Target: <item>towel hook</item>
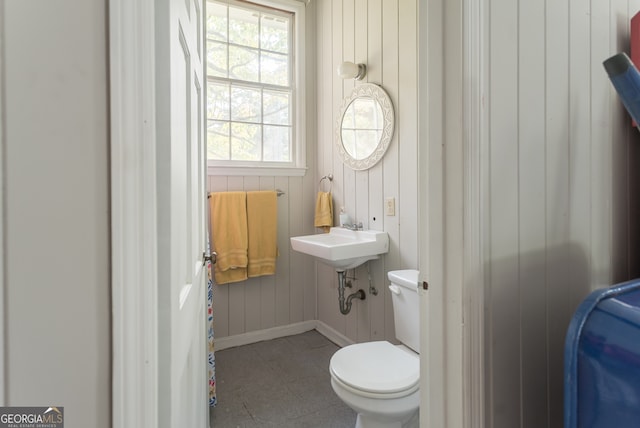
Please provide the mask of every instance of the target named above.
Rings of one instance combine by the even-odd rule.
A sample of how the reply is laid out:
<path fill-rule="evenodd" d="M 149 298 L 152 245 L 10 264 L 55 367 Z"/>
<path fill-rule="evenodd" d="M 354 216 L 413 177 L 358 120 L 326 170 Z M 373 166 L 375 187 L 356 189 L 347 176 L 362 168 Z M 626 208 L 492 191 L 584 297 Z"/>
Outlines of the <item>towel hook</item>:
<path fill-rule="evenodd" d="M 329 174 L 322 177 L 319 182 L 319 188 L 322 189 L 322 183 L 325 179 L 329 180 L 330 185 L 329 192 L 331 192 L 332 188 L 333 175 L 331 174 Z"/>

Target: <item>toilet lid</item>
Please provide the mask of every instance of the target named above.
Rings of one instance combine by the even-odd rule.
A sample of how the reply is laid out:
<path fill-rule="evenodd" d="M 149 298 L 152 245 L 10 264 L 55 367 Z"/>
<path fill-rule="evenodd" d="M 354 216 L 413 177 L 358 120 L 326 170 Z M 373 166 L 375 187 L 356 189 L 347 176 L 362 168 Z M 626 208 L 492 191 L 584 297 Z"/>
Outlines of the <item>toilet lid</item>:
<path fill-rule="evenodd" d="M 418 387 L 420 366 L 418 356 L 403 350 L 385 341 L 377 341 L 357 344 L 348 346 L 337 351 L 331 359 L 330 364 L 331 373 L 344 383 L 358 390 L 375 393 L 391 393 L 403 391 Z"/>

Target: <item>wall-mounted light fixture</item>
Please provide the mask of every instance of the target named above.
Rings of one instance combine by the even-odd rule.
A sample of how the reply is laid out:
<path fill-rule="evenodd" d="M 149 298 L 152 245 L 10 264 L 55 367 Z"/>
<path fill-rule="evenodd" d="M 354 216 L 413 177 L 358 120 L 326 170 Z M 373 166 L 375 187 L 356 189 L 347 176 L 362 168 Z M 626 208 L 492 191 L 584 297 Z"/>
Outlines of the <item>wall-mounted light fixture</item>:
<path fill-rule="evenodd" d="M 352 78 L 357 80 L 361 80 L 365 77 L 366 73 L 366 65 L 361 63 L 360 64 L 356 64 L 352 62 L 345 61 L 337 68 L 337 72 L 340 77 L 344 79 Z"/>

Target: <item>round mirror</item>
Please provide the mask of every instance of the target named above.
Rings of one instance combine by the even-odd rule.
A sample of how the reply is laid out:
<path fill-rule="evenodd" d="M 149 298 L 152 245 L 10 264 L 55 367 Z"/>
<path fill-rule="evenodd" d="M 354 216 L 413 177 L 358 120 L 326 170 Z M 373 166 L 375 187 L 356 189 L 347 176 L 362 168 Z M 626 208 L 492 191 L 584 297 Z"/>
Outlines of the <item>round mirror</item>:
<path fill-rule="evenodd" d="M 387 93 L 378 85 L 366 83 L 358 85 L 354 88 L 350 96 L 343 100 L 337 125 L 336 145 L 344 163 L 355 170 L 364 170 L 373 166 L 382 158 L 388 147 L 393 134 L 394 122 L 393 106 Z"/>

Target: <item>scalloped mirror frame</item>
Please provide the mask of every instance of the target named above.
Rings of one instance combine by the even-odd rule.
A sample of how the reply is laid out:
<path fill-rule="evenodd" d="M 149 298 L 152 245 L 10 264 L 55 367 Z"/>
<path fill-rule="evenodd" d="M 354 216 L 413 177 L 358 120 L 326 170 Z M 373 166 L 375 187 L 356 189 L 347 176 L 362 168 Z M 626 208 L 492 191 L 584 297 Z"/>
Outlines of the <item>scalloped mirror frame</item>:
<path fill-rule="evenodd" d="M 377 84 L 367 83 L 363 83 L 355 86 L 352 92 L 349 96 L 344 98 L 340 109 L 340 113 L 337 119 L 335 143 L 339 154 L 342 159 L 344 164 L 355 170 L 365 170 L 371 168 L 382 159 L 389 146 L 393 136 L 395 119 L 393 105 L 389 96 L 383 88 Z M 365 97 L 372 98 L 377 101 L 382 110 L 384 122 L 383 128 L 380 140 L 376 148 L 371 155 L 363 159 L 355 159 L 345 150 L 342 139 L 342 125 L 345 113 L 353 101 L 360 97 Z"/>

